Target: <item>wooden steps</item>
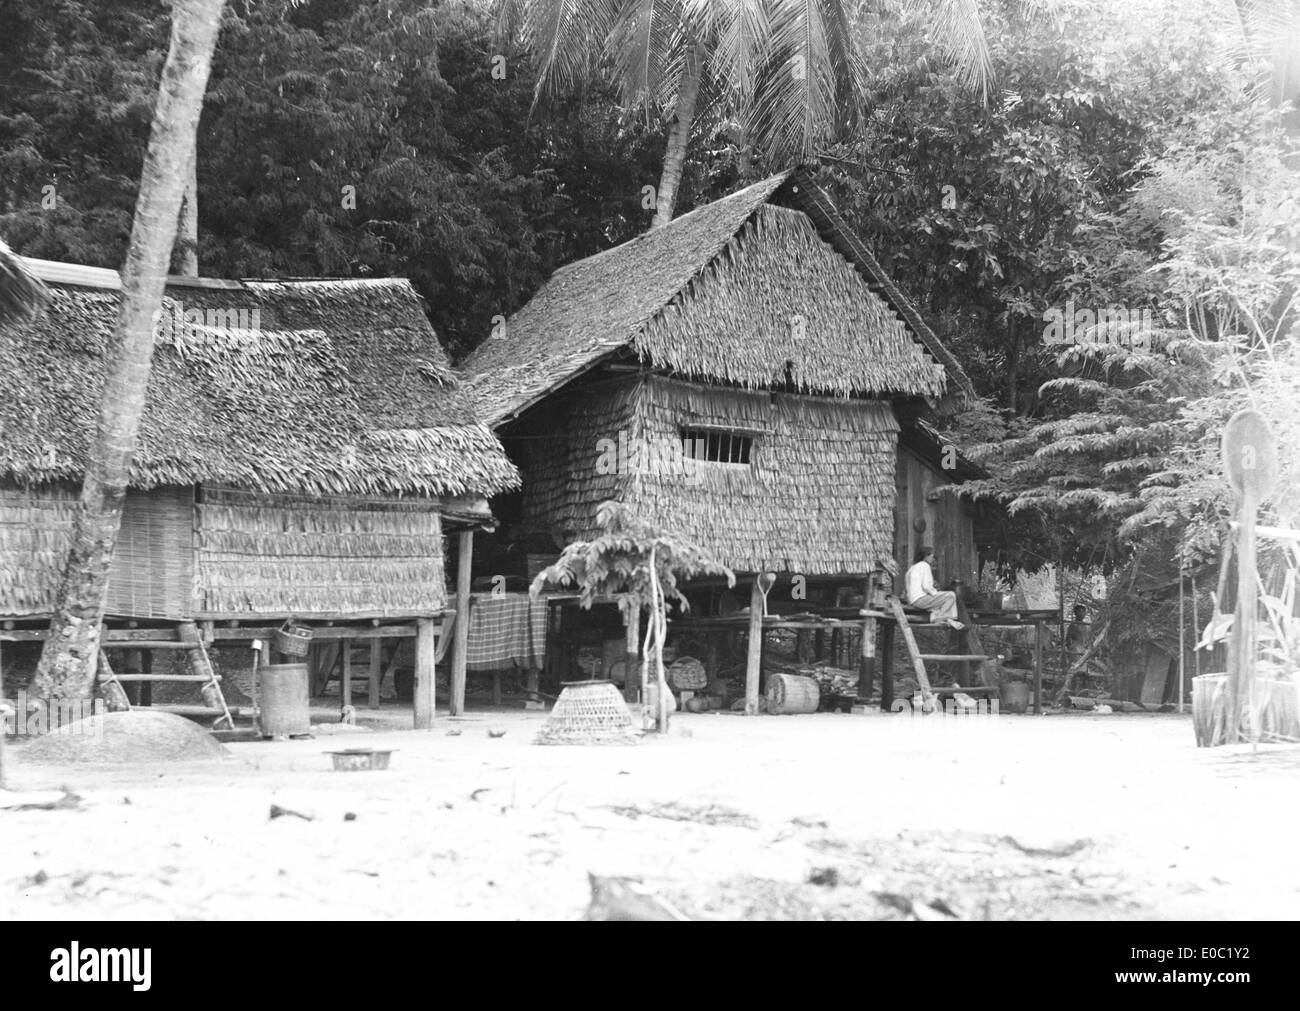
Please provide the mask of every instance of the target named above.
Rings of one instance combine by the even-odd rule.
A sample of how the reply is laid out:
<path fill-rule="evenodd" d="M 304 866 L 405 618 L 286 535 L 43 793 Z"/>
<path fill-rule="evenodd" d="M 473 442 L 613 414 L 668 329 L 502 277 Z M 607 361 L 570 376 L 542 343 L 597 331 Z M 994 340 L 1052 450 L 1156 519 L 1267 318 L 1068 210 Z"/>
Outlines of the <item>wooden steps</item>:
<path fill-rule="evenodd" d="M 192 620 L 177 623 L 173 632 L 174 638 L 161 638 L 169 633 L 166 629 L 151 629 L 143 633 L 156 638 L 112 638 L 101 634 L 97 679 L 105 696 L 110 698 L 110 705 L 130 710 L 131 706 L 122 683 L 191 683 L 200 685 L 206 709 L 215 710 L 219 715 L 214 726 L 223 723 L 233 730 L 233 718 L 220 687 L 221 678 L 215 672 L 196 624 Z M 182 650 L 187 651 L 191 674 L 154 674 L 150 668 L 142 673 L 115 673 L 107 655 L 109 649 L 149 652 L 156 650 Z"/>
<path fill-rule="evenodd" d="M 991 657 L 975 651 L 981 647 L 978 638 L 970 622 L 966 620 L 964 629 L 953 629 L 947 622 L 911 621 L 901 601 L 891 594 L 887 599 L 888 613 L 899 627 L 909 654 L 923 702 L 937 696 L 950 697 L 958 693 L 964 693 L 973 696 L 993 696 L 998 689 L 983 685 L 961 686 L 945 688 L 932 686 L 926 671 L 926 662 L 938 663 L 985 664 Z M 922 653 L 912 631 L 919 628 L 945 628 L 955 633 L 957 648 L 965 648 L 969 652 L 951 653 Z M 958 601 L 959 615 L 965 616 L 962 604 Z M 969 668 L 966 668 L 966 676 L 961 680 L 969 680 Z"/>

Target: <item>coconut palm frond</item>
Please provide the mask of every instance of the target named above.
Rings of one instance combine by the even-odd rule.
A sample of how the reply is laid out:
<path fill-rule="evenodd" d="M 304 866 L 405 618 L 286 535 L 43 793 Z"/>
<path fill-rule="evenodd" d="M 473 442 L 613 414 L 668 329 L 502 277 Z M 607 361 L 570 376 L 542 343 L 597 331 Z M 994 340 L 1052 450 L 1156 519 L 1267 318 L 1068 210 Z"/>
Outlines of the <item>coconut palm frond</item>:
<path fill-rule="evenodd" d="M 647 106 L 663 97 L 666 83 L 674 79 L 674 57 L 682 46 L 682 0 L 626 0 L 608 38 L 605 49 L 613 58 L 613 73 L 625 103 Z"/>
<path fill-rule="evenodd" d="M 1233 31 L 1229 32 L 1228 58 L 1239 66 L 1253 66 L 1260 72 L 1251 83 L 1251 91 L 1256 98 L 1277 104 L 1296 95 L 1300 67 L 1300 3 L 1295 0 L 1236 0 L 1228 5 L 1227 18 Z"/>
<path fill-rule="evenodd" d="M 706 5 L 715 18 L 716 39 L 710 61 L 709 71 L 721 90 L 732 91 L 743 103 L 747 98 L 757 71 L 757 65 L 770 31 L 767 13 L 767 4 L 761 0 L 687 0 Z"/>
<path fill-rule="evenodd" d="M 953 66 L 960 83 L 983 101 L 987 101 L 993 74 L 993 68 L 977 0 L 937 0 L 930 24 L 931 38 Z"/>
<path fill-rule="evenodd" d="M 0 239 L 0 323 L 14 322 L 35 316 L 48 297 L 48 290 L 40 279 L 29 270 L 23 260 L 10 250 L 6 244 Z"/>
<path fill-rule="evenodd" d="M 537 56 L 539 63 L 534 105 L 545 98 L 571 94 L 594 75 L 593 70 L 604 54 L 607 41 L 613 32 L 625 4 L 619 0 L 529 0 L 519 17 L 519 37 L 522 44 Z"/>
<path fill-rule="evenodd" d="M 831 132 L 847 69 L 835 62 L 835 50 L 852 45 L 851 40 L 839 40 L 840 18 L 827 16 L 827 7 L 838 6 L 827 0 L 780 0 L 771 10 L 764 66 L 755 88 L 749 130 L 756 143 L 778 159 L 796 160 L 809 157 L 819 141 Z"/>

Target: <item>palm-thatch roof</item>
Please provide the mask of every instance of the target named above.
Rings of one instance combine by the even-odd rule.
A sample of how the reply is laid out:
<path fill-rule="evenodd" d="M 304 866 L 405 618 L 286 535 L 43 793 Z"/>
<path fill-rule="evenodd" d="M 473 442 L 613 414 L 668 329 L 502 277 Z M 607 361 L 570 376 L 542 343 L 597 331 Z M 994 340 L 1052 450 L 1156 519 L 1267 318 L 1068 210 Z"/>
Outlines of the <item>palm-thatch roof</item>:
<path fill-rule="evenodd" d="M 685 377 L 757 389 L 775 387 L 822 395 L 863 396 L 975 397 L 969 379 L 861 241 L 854 236 L 806 171 L 796 168 L 759 182 L 625 243 L 558 270 L 531 300 L 465 361 L 465 372 L 486 419 L 495 426 L 510 420 L 564 384 L 612 357 L 630 354 L 654 368 Z"/>
<path fill-rule="evenodd" d="M 148 398 L 131 479 L 135 488 L 204 483 L 276 493 L 488 496 L 517 485 L 517 474 L 492 432 L 479 420 L 407 280 L 224 281 L 174 278 L 168 281 Z M 80 479 L 96 423 L 107 353 L 118 311 L 121 286 L 114 271 L 29 260 L 27 265 L 49 282 L 49 300 L 32 321 L 0 323 L 0 477 L 25 484 Z"/>
<path fill-rule="evenodd" d="M 31 272 L 22 258 L 13 253 L 4 241 L 0 239 L 0 323 L 20 320 L 31 316 L 38 310 L 48 294 L 43 282 Z"/>

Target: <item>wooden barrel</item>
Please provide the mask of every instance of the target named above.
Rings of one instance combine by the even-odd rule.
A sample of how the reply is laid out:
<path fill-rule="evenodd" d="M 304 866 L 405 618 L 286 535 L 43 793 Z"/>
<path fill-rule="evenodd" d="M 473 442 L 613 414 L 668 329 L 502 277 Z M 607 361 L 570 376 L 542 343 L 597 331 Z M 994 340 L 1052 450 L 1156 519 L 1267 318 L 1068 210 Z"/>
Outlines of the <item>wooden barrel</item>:
<path fill-rule="evenodd" d="M 1223 742 L 1226 725 L 1226 688 L 1228 675 L 1224 673 L 1210 673 L 1192 677 L 1192 705 L 1195 739 L 1198 747 L 1212 747 Z"/>
<path fill-rule="evenodd" d="M 265 665 L 259 669 L 259 723 L 263 736 L 272 737 L 310 734 L 308 679 L 307 663 L 287 664 Z"/>
<path fill-rule="evenodd" d="M 812 713 L 818 710 L 820 699 L 820 689 L 817 681 L 810 677 L 781 672 L 769 674 L 767 684 L 767 713 L 779 715 Z"/>
<path fill-rule="evenodd" d="M 1024 714 L 1028 710 L 1031 696 L 1030 685 L 1023 680 L 1007 678 L 1001 681 L 999 688 L 999 708 L 1001 712 L 1017 714 Z"/>

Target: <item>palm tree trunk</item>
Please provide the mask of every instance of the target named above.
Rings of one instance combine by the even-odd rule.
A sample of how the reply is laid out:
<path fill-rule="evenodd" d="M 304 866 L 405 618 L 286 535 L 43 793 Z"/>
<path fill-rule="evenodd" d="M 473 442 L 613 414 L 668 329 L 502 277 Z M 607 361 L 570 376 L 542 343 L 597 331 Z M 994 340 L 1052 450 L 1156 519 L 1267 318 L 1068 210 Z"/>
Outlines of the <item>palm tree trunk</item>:
<path fill-rule="evenodd" d="M 690 134 L 693 125 L 706 48 L 698 42 L 686 57 L 673 120 L 670 126 L 660 182 L 656 197 L 656 212 L 651 225 L 652 229 L 662 227 L 672 219 L 681 178 Z"/>
<path fill-rule="evenodd" d="M 176 272 L 179 276 L 197 277 L 199 273 L 197 244 L 198 238 L 197 174 L 197 153 L 196 146 L 192 149 L 186 172 L 185 189 L 179 219 L 176 256 Z"/>
<path fill-rule="evenodd" d="M 122 279 L 121 305 L 106 363 L 106 377 L 96 435 L 87 463 L 69 554 L 35 681 L 36 692 L 45 697 L 88 698 L 93 690 L 105 594 L 150 374 L 155 341 L 153 317 L 160 306 L 198 121 L 225 0 L 174 0 L 170 48 L 163 71 Z"/>

